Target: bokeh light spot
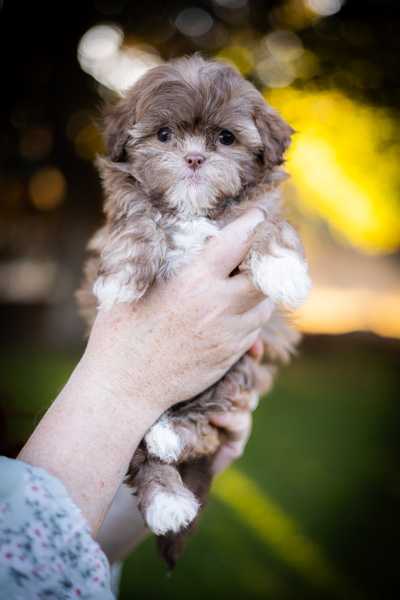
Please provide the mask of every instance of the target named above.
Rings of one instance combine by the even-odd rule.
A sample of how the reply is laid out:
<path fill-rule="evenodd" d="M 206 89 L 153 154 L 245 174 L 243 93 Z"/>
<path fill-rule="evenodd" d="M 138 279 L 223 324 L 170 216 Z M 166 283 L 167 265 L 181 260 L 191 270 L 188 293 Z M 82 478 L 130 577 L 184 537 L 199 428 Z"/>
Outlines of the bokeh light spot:
<path fill-rule="evenodd" d="M 213 3 L 219 6 L 231 9 L 239 8 L 242 7 L 248 3 L 248 0 L 213 0 Z"/>
<path fill-rule="evenodd" d="M 316 15 L 324 17 L 329 16 L 335 14 L 340 11 L 344 0 L 304 0 L 307 8 Z"/>
<path fill-rule="evenodd" d="M 120 93 L 131 85 L 151 68 L 163 63 L 157 51 L 152 46 L 134 43 L 123 45 L 124 37 L 122 31 L 118 26 L 111 25 L 103 26 L 96 26 L 87 31 L 82 37 L 78 46 L 78 60 L 82 69 L 93 77 L 104 86 L 110 90 Z"/>
<path fill-rule="evenodd" d="M 256 67 L 256 72 L 261 81 L 266 85 L 272 88 L 279 88 L 287 86 L 295 80 L 295 76 L 287 71 L 282 65 L 281 62 L 271 57 L 272 58 L 265 58 L 258 63 Z"/>
<path fill-rule="evenodd" d="M 46 167 L 36 172 L 29 181 L 29 197 L 34 207 L 41 211 L 47 211 L 57 209 L 64 201 L 67 194 L 67 183 L 65 178 L 61 171 L 56 167 Z"/>
<path fill-rule="evenodd" d="M 304 50 L 299 56 L 285 63 L 285 68 L 293 77 L 301 79 L 310 79 L 315 76 L 319 72 L 320 68 L 320 63 L 318 57 L 312 52 L 308 50 Z"/>
<path fill-rule="evenodd" d="M 94 159 L 97 154 L 103 152 L 104 148 L 101 135 L 98 129 L 93 124 L 88 124 L 81 129 L 76 136 L 75 141 L 75 148 L 76 152 L 80 157 L 90 161 Z"/>
<path fill-rule="evenodd" d="M 237 45 L 232 45 L 224 48 L 218 53 L 217 58 L 220 60 L 227 62 L 236 69 L 242 74 L 244 75 L 250 72 L 254 65 L 255 61 L 252 52 L 243 46 Z"/>
<path fill-rule="evenodd" d="M 185 35 L 192 37 L 201 36 L 211 29 L 213 24 L 213 20 L 209 13 L 202 9 L 198 8 L 186 8 L 177 17 L 175 23 L 178 30 Z"/>
<path fill-rule="evenodd" d="M 87 125 L 91 124 L 92 117 L 87 110 L 81 109 L 82 110 L 75 111 L 69 118 L 66 125 L 65 132 L 67 138 L 70 142 L 74 142 L 80 130 Z"/>
<path fill-rule="evenodd" d="M 92 28 L 83 35 L 78 47 L 78 54 L 81 64 L 87 67 L 99 62 L 104 62 L 113 58 L 123 40 L 123 34 L 121 29 L 117 26 L 101 25 Z"/>
<path fill-rule="evenodd" d="M 222 24 L 218 23 L 214 23 L 211 29 L 201 36 L 196 36 L 192 39 L 200 46 L 204 48 L 215 48 L 223 46 L 227 42 L 228 38 L 228 33 L 226 29 Z"/>
<path fill-rule="evenodd" d="M 298 58 L 303 52 L 303 46 L 301 41 L 297 35 L 289 31 L 275 31 L 267 35 L 263 40 L 263 44 L 272 56 L 281 60 L 292 60 Z"/>

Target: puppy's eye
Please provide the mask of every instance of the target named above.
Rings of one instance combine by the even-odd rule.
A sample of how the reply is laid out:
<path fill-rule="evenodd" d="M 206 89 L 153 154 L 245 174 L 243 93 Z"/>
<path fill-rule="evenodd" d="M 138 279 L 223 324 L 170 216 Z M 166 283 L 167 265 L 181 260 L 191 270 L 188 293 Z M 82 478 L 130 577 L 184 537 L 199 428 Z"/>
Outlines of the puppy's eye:
<path fill-rule="evenodd" d="M 160 129 L 157 133 L 157 137 L 160 142 L 167 142 L 173 139 L 174 135 L 172 131 L 167 127 L 165 127 Z"/>
<path fill-rule="evenodd" d="M 230 132 L 226 130 L 224 130 L 219 134 L 218 139 L 221 144 L 225 146 L 229 146 L 233 144 L 235 140 L 235 136 Z"/>

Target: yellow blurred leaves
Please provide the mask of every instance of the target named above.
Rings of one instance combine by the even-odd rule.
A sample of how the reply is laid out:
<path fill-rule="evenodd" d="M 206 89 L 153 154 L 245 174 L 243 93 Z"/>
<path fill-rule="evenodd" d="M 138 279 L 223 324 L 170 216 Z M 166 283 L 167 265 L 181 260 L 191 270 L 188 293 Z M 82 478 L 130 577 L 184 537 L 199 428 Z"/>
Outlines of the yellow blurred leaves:
<path fill-rule="evenodd" d="M 289 88 L 267 91 L 267 99 L 297 131 L 293 147 L 289 155 L 287 166 L 300 201 L 299 208 L 304 208 L 307 213 L 317 215 L 328 222 L 333 232 L 345 237 L 353 245 L 365 251 L 373 253 L 394 251 L 400 244 L 399 175 L 400 144 L 397 143 L 399 126 L 389 111 L 358 103 L 335 91 L 301 91 Z"/>

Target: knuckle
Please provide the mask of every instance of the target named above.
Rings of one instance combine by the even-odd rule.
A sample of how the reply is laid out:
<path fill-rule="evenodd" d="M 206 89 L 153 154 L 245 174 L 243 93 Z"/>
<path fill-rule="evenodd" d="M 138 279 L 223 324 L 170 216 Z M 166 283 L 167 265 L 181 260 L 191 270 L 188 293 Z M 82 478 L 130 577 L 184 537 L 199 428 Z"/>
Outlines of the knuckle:
<path fill-rule="evenodd" d="M 233 240 L 234 241 L 239 244 L 243 246 L 250 246 L 253 234 L 253 229 L 237 229 L 232 232 Z"/>
<path fill-rule="evenodd" d="M 260 294 L 259 290 L 255 287 L 253 282 L 251 278 L 247 273 L 243 273 L 243 285 L 243 294 L 250 295 L 255 295 Z"/>
<path fill-rule="evenodd" d="M 200 268 L 195 271 L 190 271 L 186 273 L 186 276 L 182 282 L 184 291 L 189 293 L 194 292 L 199 293 L 202 287 L 204 278 L 207 277 L 208 273 L 203 271 L 207 270 Z"/>

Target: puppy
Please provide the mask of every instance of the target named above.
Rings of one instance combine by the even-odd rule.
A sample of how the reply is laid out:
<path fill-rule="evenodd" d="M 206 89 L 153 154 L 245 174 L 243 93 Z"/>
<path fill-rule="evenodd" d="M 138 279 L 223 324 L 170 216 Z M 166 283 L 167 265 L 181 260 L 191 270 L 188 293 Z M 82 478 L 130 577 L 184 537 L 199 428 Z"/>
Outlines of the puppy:
<path fill-rule="evenodd" d="M 84 284 L 78 295 L 81 310 L 90 328 L 98 307 L 109 309 L 116 303 L 137 301 L 154 282 L 173 276 L 178 269 L 197 255 L 210 237 L 251 206 L 258 206 L 266 218 L 255 230 L 251 250 L 239 268 L 251 277 L 256 287 L 280 305 L 262 333 L 268 365 L 261 365 L 246 355 L 216 384 L 194 398 L 170 408 L 149 431 L 132 459 L 127 480 L 137 495 L 139 508 L 146 524 L 158 537 L 158 549 L 172 570 L 187 538 L 191 532 L 210 485 L 212 460 L 221 443 L 219 430 L 208 422 L 209 413 L 230 410 L 239 404 L 242 409 L 250 408 L 255 392 L 264 393 L 270 389 L 275 369 L 271 362 L 287 362 L 300 337 L 284 320 L 285 308 L 296 308 L 306 299 L 311 285 L 303 247 L 298 233 L 282 216 L 279 185 L 287 177 L 281 167 L 293 130 L 266 102 L 254 87 L 227 64 L 195 56 L 176 60 L 147 72 L 116 105 L 106 109 L 103 124 L 106 155 L 96 160 L 104 186 L 106 224 L 91 240 Z"/>

